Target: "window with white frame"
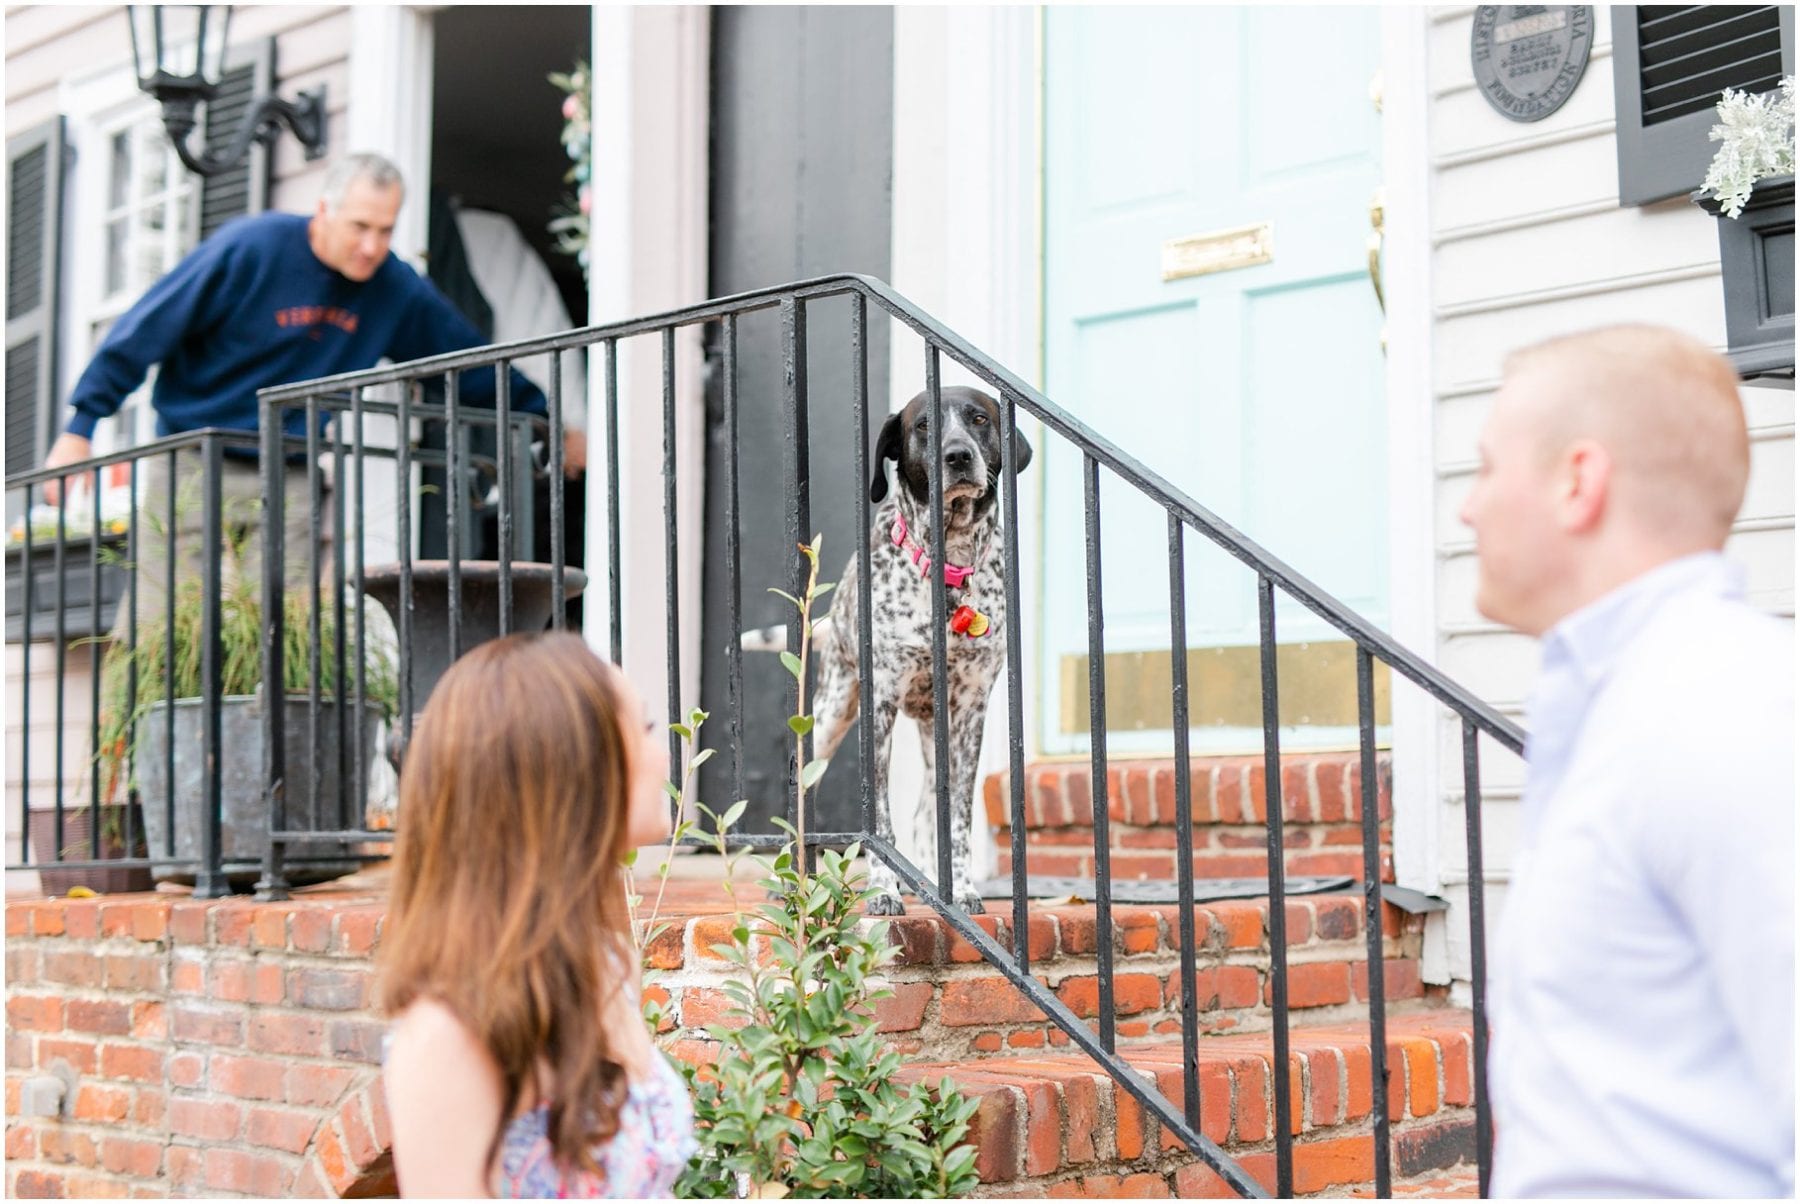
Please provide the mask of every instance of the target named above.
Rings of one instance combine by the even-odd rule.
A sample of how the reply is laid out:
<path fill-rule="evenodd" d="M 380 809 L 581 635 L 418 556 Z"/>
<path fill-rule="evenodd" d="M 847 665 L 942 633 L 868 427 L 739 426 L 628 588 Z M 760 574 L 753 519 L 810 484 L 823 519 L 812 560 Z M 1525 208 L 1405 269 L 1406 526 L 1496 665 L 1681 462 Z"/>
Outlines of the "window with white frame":
<path fill-rule="evenodd" d="M 198 179 L 183 168 L 167 137 L 155 105 L 133 105 L 95 130 L 101 154 L 88 159 L 102 176 L 92 194 L 105 199 L 78 219 L 76 246 L 89 248 L 84 272 L 95 287 L 79 290 L 89 301 L 76 323 L 89 357 L 97 349 L 114 322 L 157 280 L 176 265 L 195 244 L 197 228 Z M 122 406 L 105 441 L 112 451 L 154 438 L 155 420 L 148 401 L 154 368 L 150 378 Z"/>

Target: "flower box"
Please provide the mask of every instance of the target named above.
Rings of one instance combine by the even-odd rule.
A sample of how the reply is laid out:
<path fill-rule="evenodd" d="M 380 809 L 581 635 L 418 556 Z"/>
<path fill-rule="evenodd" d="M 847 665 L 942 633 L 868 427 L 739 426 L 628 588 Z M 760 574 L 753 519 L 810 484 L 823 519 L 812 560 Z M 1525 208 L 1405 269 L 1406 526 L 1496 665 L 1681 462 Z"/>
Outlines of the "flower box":
<path fill-rule="evenodd" d="M 1794 181 L 1792 175 L 1761 180 L 1755 187 L 1739 218 L 1724 217 L 1717 200 L 1696 193 L 1693 200 L 1718 220 L 1729 355 L 1743 378 L 1793 378 L 1795 364 L 1794 341 L 1795 336 Z"/>

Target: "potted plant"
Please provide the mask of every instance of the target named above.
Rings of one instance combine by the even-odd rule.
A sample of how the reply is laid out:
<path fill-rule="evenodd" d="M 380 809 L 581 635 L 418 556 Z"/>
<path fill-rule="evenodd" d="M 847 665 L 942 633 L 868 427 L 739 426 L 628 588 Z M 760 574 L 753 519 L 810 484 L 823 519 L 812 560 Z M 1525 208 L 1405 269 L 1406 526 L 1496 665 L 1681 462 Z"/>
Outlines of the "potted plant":
<path fill-rule="evenodd" d="M 172 603 L 139 622 L 136 645 L 112 642 L 102 664 L 102 720 L 95 756 L 106 796 L 127 783 L 139 796 L 151 857 L 170 855 L 191 863 L 203 856 L 205 782 L 202 668 L 204 605 L 201 581 L 180 582 Z M 311 589 L 301 588 L 285 594 L 283 683 L 286 776 L 285 826 L 290 829 L 335 830 L 363 824 L 361 799 L 346 824 L 336 813 L 338 800 L 358 776 L 352 762 L 359 744 L 367 756 L 360 778 L 368 782 L 379 724 L 397 712 L 398 689 L 392 659 L 372 638 L 364 660 L 364 699 L 360 714 L 353 714 L 354 668 L 338 681 L 335 651 L 340 619 L 330 604 L 320 612 L 319 745 L 315 759 L 311 736 Z M 229 541 L 219 607 L 221 859 L 232 888 L 248 890 L 260 875 L 269 826 L 263 763 L 265 710 L 260 582 L 243 570 L 245 536 Z M 292 861 L 287 875 L 296 886 L 327 880 L 359 869 L 346 844 L 306 846 Z M 157 881 L 194 882 L 193 865 L 156 864 L 152 872 Z M 346 632 L 347 658 L 355 661 L 354 637 Z"/>
<path fill-rule="evenodd" d="M 1748 94 L 1726 88 L 1716 110 L 1720 120 L 1709 136 L 1720 144 L 1702 187 L 1692 198 L 1718 219 L 1729 352 L 1743 377 L 1794 374 L 1794 77 L 1788 75 L 1774 93 Z"/>

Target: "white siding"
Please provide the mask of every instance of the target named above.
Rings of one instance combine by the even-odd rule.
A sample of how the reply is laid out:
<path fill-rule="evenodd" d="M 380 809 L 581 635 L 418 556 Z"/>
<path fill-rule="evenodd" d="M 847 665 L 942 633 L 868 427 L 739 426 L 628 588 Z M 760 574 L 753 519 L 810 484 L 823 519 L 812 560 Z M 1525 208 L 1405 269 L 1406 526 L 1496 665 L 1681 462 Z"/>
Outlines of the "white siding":
<path fill-rule="evenodd" d="M 1487 623 L 1473 609 L 1475 563 L 1472 539 L 1456 514 L 1473 480 L 1477 439 L 1508 351 L 1542 338 L 1613 322 L 1643 319 L 1680 328 L 1723 350 L 1726 340 L 1715 220 L 1682 198 L 1640 208 L 1617 205 L 1610 11 L 1596 6 L 1597 31 L 1587 73 L 1566 106 L 1544 121 L 1518 125 L 1493 112 L 1473 87 L 1470 64 L 1471 7 L 1428 10 L 1434 405 L 1435 662 L 1482 697 L 1517 719 L 1536 666 L 1536 643 Z M 1746 565 L 1753 602 L 1775 613 L 1793 615 L 1794 543 L 1793 392 L 1749 387 L 1743 393 L 1754 442 L 1748 497 L 1727 552 Z M 1446 717 L 1440 733 L 1440 862 L 1444 891 L 1458 905 L 1447 930 L 1452 969 L 1466 977 L 1466 875 L 1459 730 Z M 1489 917 L 1503 904 L 1522 768 L 1515 758 L 1482 741 L 1485 869 L 1491 883 Z"/>

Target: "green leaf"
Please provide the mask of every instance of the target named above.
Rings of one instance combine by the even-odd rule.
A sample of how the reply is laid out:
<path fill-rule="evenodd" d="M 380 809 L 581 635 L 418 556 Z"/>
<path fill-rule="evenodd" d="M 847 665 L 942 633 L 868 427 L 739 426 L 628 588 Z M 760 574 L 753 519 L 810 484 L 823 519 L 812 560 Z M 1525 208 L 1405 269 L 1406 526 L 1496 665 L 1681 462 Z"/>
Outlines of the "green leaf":
<path fill-rule="evenodd" d="M 711 759 L 716 750 L 708 748 L 709 749 L 703 749 L 695 755 L 690 764 L 690 769 L 697 769 Z"/>
<path fill-rule="evenodd" d="M 803 609 L 802 605 L 799 599 L 784 591 L 770 586 L 767 592 L 772 593 L 786 600 L 797 609 Z"/>
<path fill-rule="evenodd" d="M 633 848 L 627 851 L 623 858 L 623 864 L 628 868 L 634 867 L 638 859 L 639 849 Z"/>
<path fill-rule="evenodd" d="M 796 680 L 801 680 L 803 676 L 803 666 L 799 657 L 792 652 L 784 650 L 779 655 L 781 663 Z"/>
<path fill-rule="evenodd" d="M 813 729 L 815 721 L 812 716 L 796 715 L 789 717 L 787 723 L 789 727 L 796 735 L 803 736 L 807 734 Z"/>
<path fill-rule="evenodd" d="M 719 828 L 724 829 L 730 828 L 743 814 L 747 807 L 748 800 L 740 800 L 732 805 L 719 820 Z"/>
<path fill-rule="evenodd" d="M 680 801 L 681 797 L 681 791 L 674 784 L 665 781 L 662 785 L 663 790 L 666 795 L 673 800 Z"/>
<path fill-rule="evenodd" d="M 687 725 L 679 723 L 672 723 L 668 726 L 670 731 L 680 736 L 685 741 L 691 741 L 693 737 L 693 732 Z"/>
<path fill-rule="evenodd" d="M 816 759 L 805 766 L 802 772 L 801 779 L 802 786 L 809 789 L 816 784 L 826 771 L 829 763 L 827 759 Z"/>

